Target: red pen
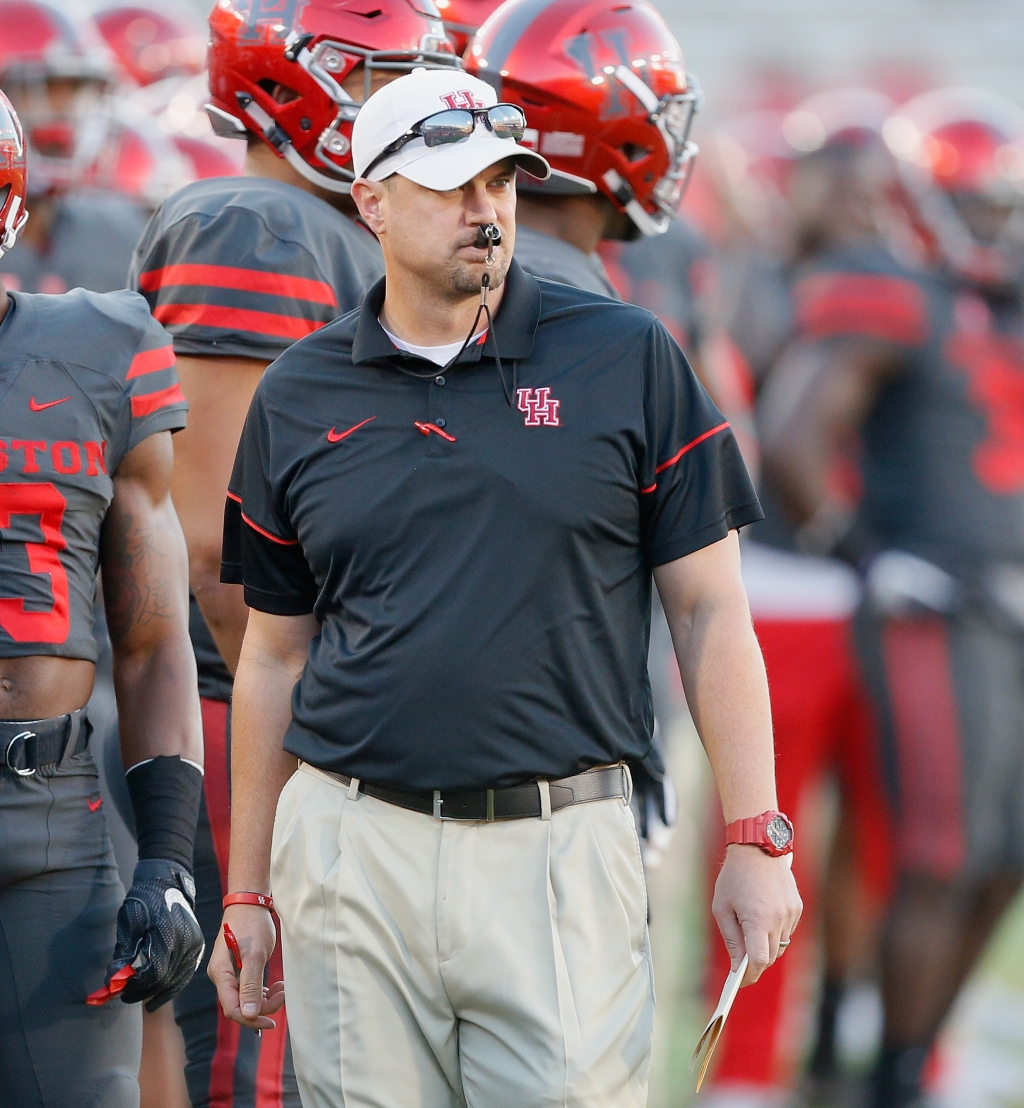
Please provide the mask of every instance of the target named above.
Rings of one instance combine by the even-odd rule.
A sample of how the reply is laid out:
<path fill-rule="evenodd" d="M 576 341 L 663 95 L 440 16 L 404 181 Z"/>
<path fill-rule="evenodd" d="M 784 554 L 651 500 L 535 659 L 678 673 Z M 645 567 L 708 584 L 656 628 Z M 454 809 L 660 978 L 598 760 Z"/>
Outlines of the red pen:
<path fill-rule="evenodd" d="M 231 957 L 232 963 L 236 978 L 240 982 L 241 971 L 242 967 L 242 960 L 239 946 L 236 938 L 226 922 L 223 925 L 223 930 L 225 941 Z M 254 1029 L 257 1038 L 261 1038 L 262 1034 L 261 1029 Z"/>

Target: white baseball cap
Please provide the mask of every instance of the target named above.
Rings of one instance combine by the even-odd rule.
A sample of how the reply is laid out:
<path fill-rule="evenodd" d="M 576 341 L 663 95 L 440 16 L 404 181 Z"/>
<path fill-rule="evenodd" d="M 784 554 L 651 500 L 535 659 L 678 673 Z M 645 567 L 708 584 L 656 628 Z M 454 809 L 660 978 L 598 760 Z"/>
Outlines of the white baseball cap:
<path fill-rule="evenodd" d="M 461 70 L 419 68 L 382 87 L 362 105 L 352 129 L 352 160 L 359 177 L 389 145 L 406 134 L 418 123 L 431 115 L 455 108 L 492 108 L 498 101 L 493 87 Z M 430 147 L 418 136 L 373 167 L 368 179 L 380 181 L 396 173 L 430 190 L 441 191 L 458 188 L 492 165 L 511 157 L 526 172 L 543 180 L 551 174 L 546 159 L 508 138 L 498 138 L 482 121 L 478 121 L 471 136 L 462 141 Z"/>

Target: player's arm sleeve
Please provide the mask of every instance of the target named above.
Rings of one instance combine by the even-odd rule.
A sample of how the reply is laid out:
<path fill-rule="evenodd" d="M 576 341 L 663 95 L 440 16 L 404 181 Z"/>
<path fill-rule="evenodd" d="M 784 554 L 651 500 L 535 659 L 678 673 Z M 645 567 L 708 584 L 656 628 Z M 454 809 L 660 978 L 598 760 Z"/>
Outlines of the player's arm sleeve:
<path fill-rule="evenodd" d="M 850 339 L 866 339 L 904 348 L 918 348 L 928 340 L 929 328 L 927 295 L 921 285 L 907 277 L 883 273 L 834 270 L 810 274 L 796 283 L 793 292 L 798 333 L 804 340 L 819 341 Z"/>
<path fill-rule="evenodd" d="M 148 437 L 160 431 L 178 431 L 186 426 L 187 402 L 181 390 L 176 369 L 176 361 L 170 335 L 154 320 L 149 318 L 142 336 L 125 371 L 124 385 L 130 410 L 129 432 L 126 453 Z"/>
<path fill-rule="evenodd" d="M 724 538 L 728 532 L 764 518 L 731 428 L 691 369 L 678 345 L 660 322 L 654 322 L 644 343 L 644 406 L 645 440 L 639 466 L 642 524 L 647 557 L 653 567 L 684 556 Z"/>
<path fill-rule="evenodd" d="M 243 585 L 245 602 L 249 607 L 275 615 L 301 615 L 313 612 L 318 594 L 317 584 L 271 477 L 270 435 L 261 394 L 258 389 L 244 426 L 226 499 L 221 577 L 223 582 Z"/>
<path fill-rule="evenodd" d="M 302 244 L 277 236 L 259 213 L 237 206 L 227 206 L 215 214 L 191 213 L 167 223 L 162 208 L 151 220 L 136 249 L 129 276 L 130 287 L 145 296 L 155 317 L 171 334 L 177 355 L 246 357 L 270 362 L 296 341 L 318 329 L 339 314 L 337 296 L 311 253 Z"/>

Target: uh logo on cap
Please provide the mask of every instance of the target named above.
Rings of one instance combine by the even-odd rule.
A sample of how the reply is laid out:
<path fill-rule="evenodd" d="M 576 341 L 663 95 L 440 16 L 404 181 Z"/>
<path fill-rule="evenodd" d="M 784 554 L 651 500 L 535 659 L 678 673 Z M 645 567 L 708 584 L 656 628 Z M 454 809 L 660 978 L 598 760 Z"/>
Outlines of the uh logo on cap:
<path fill-rule="evenodd" d="M 486 107 L 485 103 L 477 98 L 471 89 L 462 89 L 452 92 L 446 93 L 440 96 L 440 100 L 450 109 L 454 110 L 459 109 L 465 110 L 480 109 Z"/>

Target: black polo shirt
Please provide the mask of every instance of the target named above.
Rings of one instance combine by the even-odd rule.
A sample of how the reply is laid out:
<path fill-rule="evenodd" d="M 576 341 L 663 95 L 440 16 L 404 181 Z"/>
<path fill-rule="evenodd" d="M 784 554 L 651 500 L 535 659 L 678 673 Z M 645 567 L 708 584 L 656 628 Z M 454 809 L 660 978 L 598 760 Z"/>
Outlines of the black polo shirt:
<path fill-rule="evenodd" d="M 265 372 L 249 412 L 231 483 L 226 517 L 223 580 L 243 584 L 248 605 L 276 615 L 314 613 L 322 626 L 295 692 L 285 748 L 307 762 L 373 782 L 415 789 L 503 786 L 536 777 L 557 778 L 600 764 L 647 755 L 653 723 L 647 665 L 652 567 L 692 553 L 762 515 L 731 432 L 663 325 L 645 310 L 530 276 L 513 262 L 494 330 L 450 371 L 416 379 L 431 363 L 397 351 L 378 324 L 385 282 L 373 286 L 360 307 L 292 346 Z M 507 405 L 494 358 L 495 337 L 503 366 L 514 404 Z"/>

